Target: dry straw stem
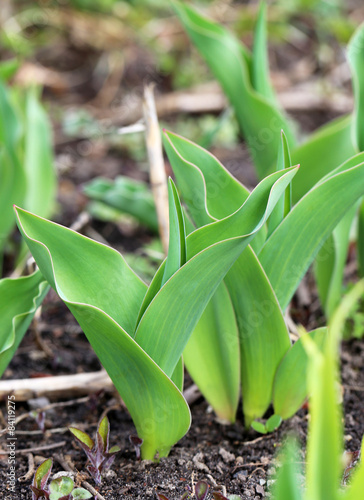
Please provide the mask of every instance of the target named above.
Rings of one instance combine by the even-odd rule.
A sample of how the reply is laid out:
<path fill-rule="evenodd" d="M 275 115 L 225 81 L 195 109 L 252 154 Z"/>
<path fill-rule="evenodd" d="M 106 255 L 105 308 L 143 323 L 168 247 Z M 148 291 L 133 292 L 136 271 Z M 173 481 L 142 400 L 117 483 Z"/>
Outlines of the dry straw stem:
<path fill-rule="evenodd" d="M 70 375 L 36 378 L 8 380 L 4 380 L 0 381 L 0 400 L 5 398 L 10 394 L 14 395 L 17 401 L 26 401 L 33 398 L 46 397 L 50 399 L 58 399 L 72 397 L 78 397 L 95 393 L 101 390 L 110 393 L 116 392 L 113 383 L 104 369 L 100 371 Z M 202 395 L 195 384 L 184 390 L 184 396 L 188 403 L 192 404 Z M 67 401 L 61 404 L 67 405 Z M 42 409 L 47 410 L 48 406 Z M 73 401 L 72 403 L 83 401 Z M 54 407 L 54 404 L 48 407 Z"/>
<path fill-rule="evenodd" d="M 102 390 L 112 393 L 115 389 L 110 379 L 105 370 L 101 370 L 96 372 L 62 376 L 12 380 L 5 380 L 0 382 L 0 399 L 4 399 L 9 394 L 13 394 L 17 401 L 25 401 L 33 398 L 44 397 L 52 398 L 69 397 L 76 397 L 85 395 Z"/>
<path fill-rule="evenodd" d="M 168 196 L 167 179 L 164 162 L 160 129 L 157 116 L 153 90 L 153 84 L 145 85 L 144 94 L 143 109 L 146 128 L 146 143 L 148 155 L 150 172 L 150 179 L 152 191 L 156 207 L 159 226 L 159 231 L 165 254 L 168 252 L 169 228 Z"/>

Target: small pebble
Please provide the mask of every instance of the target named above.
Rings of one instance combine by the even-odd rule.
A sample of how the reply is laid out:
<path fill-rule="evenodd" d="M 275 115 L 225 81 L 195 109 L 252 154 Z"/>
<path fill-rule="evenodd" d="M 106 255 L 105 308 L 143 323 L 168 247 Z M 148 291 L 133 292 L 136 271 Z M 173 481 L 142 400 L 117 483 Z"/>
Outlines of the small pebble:
<path fill-rule="evenodd" d="M 235 455 L 232 453 L 221 447 L 220 446 L 219 453 L 222 458 L 223 458 L 224 462 L 229 463 L 235 461 Z"/>
<path fill-rule="evenodd" d="M 107 479 L 116 479 L 118 477 L 116 472 L 113 470 L 109 470 L 111 469 L 107 470 L 105 474 L 102 475 Z"/>
<path fill-rule="evenodd" d="M 208 473 L 212 473 L 211 472 L 207 466 L 202 461 L 204 457 L 203 453 L 201 452 L 199 453 L 197 453 L 193 458 L 193 463 L 198 470 L 204 471 Z"/>
<path fill-rule="evenodd" d="M 258 484 L 257 486 L 256 484 L 256 492 L 264 496 L 265 492 L 263 486 L 262 486 Z"/>

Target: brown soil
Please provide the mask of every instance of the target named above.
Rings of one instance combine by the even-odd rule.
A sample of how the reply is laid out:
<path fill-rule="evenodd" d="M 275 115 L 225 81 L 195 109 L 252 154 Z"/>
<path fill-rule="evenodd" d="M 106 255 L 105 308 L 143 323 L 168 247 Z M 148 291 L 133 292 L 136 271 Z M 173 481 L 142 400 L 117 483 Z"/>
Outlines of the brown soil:
<path fill-rule="evenodd" d="M 307 409 L 301 409 L 293 419 L 283 423 L 279 430 L 269 436 L 261 436 L 244 428 L 240 411 L 235 425 L 223 425 L 219 423 L 206 403 L 201 398 L 191 407 L 193 420 L 190 431 L 172 450 L 169 456 L 158 463 L 138 462 L 128 437 L 136 431 L 127 412 L 113 396 L 91 395 L 87 403 L 81 403 L 76 399 L 72 406 L 55 408 L 46 412 L 46 429 L 44 435 L 38 428 L 33 418 L 29 417 L 17 424 L 17 441 L 16 472 L 17 480 L 28 472 L 28 454 L 20 451 L 29 448 L 36 461 L 62 454 L 72 463 L 80 474 L 87 476 L 85 455 L 65 428 L 71 425 L 78 427 L 93 435 L 100 415 L 106 410 L 111 424 L 111 445 L 118 444 L 122 449 L 110 471 L 106 475 L 98 492 L 106 499 L 155 499 L 155 491 L 162 492 L 172 500 L 178 500 L 188 485 L 200 479 L 206 480 L 213 488 L 241 495 L 242 499 L 260 499 L 268 496 L 266 492 L 269 479 L 276 466 L 274 458 L 287 433 L 295 433 L 304 446 L 307 432 Z M 77 371 L 93 371 L 99 368 L 97 360 L 82 333 L 70 333 L 56 334 L 61 325 L 45 336 L 48 347 L 58 354 L 54 359 L 47 359 L 44 352 L 34 349 L 34 339 L 29 334 L 6 373 L 6 379 L 13 376 L 24 377 L 52 374 L 56 368 L 57 373 L 73 373 Z M 361 395 L 364 388 L 364 346 L 362 342 L 355 340 L 343 344 L 342 367 L 344 394 L 345 427 L 345 446 L 347 450 L 358 451 L 364 430 Z M 9 493 L 7 486 L 8 457 L 0 454 L 0 490 L 1 498 L 25 500 L 30 498 L 29 481 L 16 483 L 16 493 Z M 70 331 L 73 324 L 59 302 L 63 325 Z M 29 404 L 19 402 L 16 406 L 17 418 L 30 410 Z M 55 458 L 54 472 L 63 470 Z M 58 443 L 58 447 L 43 451 L 42 446 L 51 446 Z M 88 481 L 93 484 L 92 479 L 88 477 Z M 1 446 L 5 448 L 4 439 Z"/>
<path fill-rule="evenodd" d="M 119 444 L 122 449 L 98 491 L 106 499 L 153 499 L 157 490 L 173 500 L 178 500 L 187 487 L 200 479 L 206 480 L 211 487 L 230 494 L 239 494 L 244 500 L 268 497 L 267 486 L 276 466 L 274 458 L 286 435 L 293 431 L 305 446 L 307 426 L 307 409 L 303 409 L 271 435 L 261 436 L 244 428 L 240 411 L 235 425 L 221 425 L 202 397 L 191 406 L 193 420 L 191 430 L 172 450 L 169 456 L 158 463 L 138 462 L 128 439 L 135 429 L 128 413 L 116 396 L 90 394 L 87 402 L 75 401 L 72 406 L 61 406 L 46 412 L 46 431 L 42 434 L 33 418 L 28 417 L 17 424 L 16 493 L 9 492 L 7 482 L 9 467 L 7 455 L 0 454 L 0 498 L 23 500 L 30 498 L 29 480 L 19 481 L 28 471 L 28 454 L 20 451 L 30 449 L 36 463 L 61 452 L 80 474 L 77 480 L 87 477 L 86 457 L 65 428 L 72 425 L 94 434 L 99 417 L 107 410 L 111 425 L 111 445 Z M 59 197 L 60 208 L 55 220 L 69 227 L 86 206 L 87 201 L 81 191 L 81 184 L 100 174 L 111 178 L 121 174 L 147 181 L 146 171 L 123 150 L 96 138 L 90 142 L 82 138 L 66 138 L 56 117 L 60 108 L 90 105 L 96 117 L 107 117 L 111 109 L 99 109 L 95 100 L 103 86 L 95 68 L 100 59 L 101 52 L 119 48 L 121 41 L 116 41 L 114 46 L 93 46 L 93 40 L 72 39 L 77 31 L 77 24 L 71 34 L 64 28 L 62 43 L 51 43 L 33 55 L 33 60 L 58 73 L 70 86 L 65 90 L 46 83 L 45 95 L 54 119 L 56 156 L 59 169 Z M 53 291 L 44 303 L 41 322 L 43 340 L 55 356 L 49 357 L 37 346 L 34 333 L 28 333 L 3 378 L 22 378 L 68 374 L 98 370 L 101 365 L 71 315 Z M 345 449 L 354 451 L 359 449 L 364 430 L 362 395 L 364 390 L 364 346 L 363 341 L 353 340 L 342 344 L 342 376 L 344 389 Z M 115 103 L 129 93 L 131 97 L 141 94 L 143 81 L 152 77 L 157 81 L 159 93 L 173 91 L 170 76 L 158 73 L 149 51 L 125 34 L 124 73 L 114 99 Z M 131 233 L 119 226 L 92 221 L 88 229 L 95 230 L 120 251 L 134 251 L 154 236 L 139 227 Z M 276 76 L 281 78 L 285 71 L 293 71 L 297 60 L 313 53 L 319 47 L 314 36 L 307 36 L 305 44 L 279 46 L 274 54 Z M 237 144 L 235 149 L 219 149 L 214 151 L 218 158 L 249 188 L 255 184 L 255 176 L 245 149 Z M 311 295 L 311 305 L 294 310 L 295 319 L 312 329 L 322 322 L 315 295 Z M 304 131 L 312 130 L 333 117 L 332 111 L 309 111 L 296 114 Z M 307 78 L 318 79 L 342 63 L 342 56 L 338 56 L 327 68 L 317 63 Z M 16 402 L 16 417 L 29 412 L 31 403 Z M 181 45 L 181 33 L 179 27 L 171 29 L 172 44 Z M 0 423 L 5 426 L 6 407 L 1 403 Z M 13 258 L 9 255 L 5 261 L 5 270 L 11 271 Z M 179 117 L 173 116 L 169 118 L 171 130 Z M 6 448 L 6 438 L 1 436 L 0 450 Z M 55 458 L 54 473 L 63 469 Z M 312 21 L 307 18 L 302 21 L 312 31 Z M 55 448 L 41 449 L 58 443 L 63 443 Z"/>

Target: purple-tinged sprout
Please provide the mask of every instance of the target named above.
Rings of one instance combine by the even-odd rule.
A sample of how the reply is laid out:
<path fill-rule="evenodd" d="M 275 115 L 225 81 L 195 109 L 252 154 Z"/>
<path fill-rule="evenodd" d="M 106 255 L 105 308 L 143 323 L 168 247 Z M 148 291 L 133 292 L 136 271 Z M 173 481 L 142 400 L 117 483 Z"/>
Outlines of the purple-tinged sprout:
<path fill-rule="evenodd" d="M 197 500 L 205 500 L 209 491 L 209 485 L 204 481 L 198 481 L 195 487 L 195 495 Z"/>
<path fill-rule="evenodd" d="M 96 442 L 86 433 L 76 428 L 71 427 L 69 429 L 85 452 L 90 463 L 87 467 L 88 470 L 97 484 L 100 485 L 102 480 L 102 476 L 103 472 L 110 468 L 115 458 L 115 455 L 120 449 L 117 445 L 109 449 L 109 444 L 110 424 L 106 415 L 99 424 L 96 434 Z"/>
<path fill-rule="evenodd" d="M 137 460 L 140 460 L 141 458 L 141 454 L 140 449 L 143 442 L 143 440 L 137 436 L 135 435 L 130 435 L 129 438 L 130 443 L 134 446 L 134 448 L 136 455 Z"/>

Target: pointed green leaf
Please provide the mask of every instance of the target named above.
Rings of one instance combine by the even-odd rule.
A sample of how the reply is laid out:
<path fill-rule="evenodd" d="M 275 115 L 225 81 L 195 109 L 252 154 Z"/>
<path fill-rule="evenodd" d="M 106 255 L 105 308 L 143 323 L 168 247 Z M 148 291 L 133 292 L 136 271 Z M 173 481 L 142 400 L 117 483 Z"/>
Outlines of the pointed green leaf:
<path fill-rule="evenodd" d="M 162 281 L 162 285 L 181 267 L 186 263 L 186 234 L 183 216 L 182 209 L 175 185 L 170 178 L 168 183 L 169 203 L 169 244 L 167 257 Z"/>
<path fill-rule="evenodd" d="M 309 360 L 305 349 L 302 344 L 302 337 L 300 337 L 286 354 L 280 364 L 277 370 L 274 382 L 273 399 L 274 411 L 284 419 L 287 419 L 294 415 L 302 405 L 307 396 L 307 373 Z M 320 328 L 302 335 L 309 335 L 320 349 L 323 349 L 327 331 L 326 328 Z"/>
<path fill-rule="evenodd" d="M 342 219 L 321 248 L 315 260 L 314 267 L 315 276 L 321 303 L 323 306 L 327 317 L 330 318 L 340 301 L 342 294 L 344 271 L 347 260 L 348 249 L 350 240 L 350 232 L 357 209 L 357 204 L 354 205 Z"/>
<path fill-rule="evenodd" d="M 270 490 L 273 500 L 302 500 L 302 494 L 298 480 L 299 475 L 301 471 L 297 463 L 298 461 L 298 447 L 296 441 L 291 438 L 284 446 L 278 457 L 278 460 L 280 464 L 277 474 Z"/>
<path fill-rule="evenodd" d="M 273 385 L 275 374 L 280 362 L 291 345 L 287 328 L 277 299 L 261 265 L 252 249 L 248 247 L 238 259 L 225 279 L 234 307 L 239 329 L 241 361 L 241 382 L 243 398 L 243 411 L 246 425 L 249 426 L 253 419 L 262 417 L 272 400 Z"/>
<path fill-rule="evenodd" d="M 108 451 L 109 439 L 110 425 L 107 416 L 105 416 L 101 421 L 98 428 L 98 433 L 99 433 L 101 437 L 103 442 L 104 452 Z"/>
<path fill-rule="evenodd" d="M 82 443 L 88 448 L 92 450 L 95 445 L 95 443 L 91 437 L 86 433 L 78 429 L 73 427 L 69 427 L 69 431 Z"/>
<path fill-rule="evenodd" d="M 269 66 L 267 48 L 267 33 L 266 10 L 266 6 L 265 2 L 261 2 L 260 6 L 254 34 L 254 39 L 252 59 L 252 86 L 258 93 L 269 101 L 277 108 L 277 99 L 271 84 L 269 74 Z"/>
<path fill-rule="evenodd" d="M 241 129 L 246 139 L 260 178 L 273 171 L 280 140 L 279 133 L 282 128 L 286 131 L 289 144 L 293 146 L 295 141 L 291 127 L 282 112 L 263 96 L 254 90 L 250 78 L 250 70 L 245 56 L 246 50 L 229 31 L 203 17 L 190 7 L 181 3 L 175 3 L 174 7 L 183 25 L 192 41 L 206 61 L 212 72 L 219 82 L 234 108 Z M 260 33 L 258 40 L 263 38 Z"/>
<path fill-rule="evenodd" d="M 282 221 L 284 217 L 288 214 L 291 209 L 292 201 L 292 188 L 290 184 L 287 188 L 285 193 L 281 200 L 279 200 L 270 217 L 268 221 L 268 227 L 267 238 L 271 234 Z M 283 130 L 281 132 L 281 144 L 278 152 L 277 167 L 277 171 L 285 169 L 291 167 L 291 161 L 289 148 L 286 136 Z"/>
<path fill-rule="evenodd" d="M 343 299 L 334 314 L 329 327 L 329 332 L 323 354 L 309 337 L 304 335 L 304 345 L 310 358 L 310 368 L 308 372 L 308 382 L 310 393 L 310 412 L 311 416 L 307 449 L 307 491 L 306 496 L 307 500 L 334 500 L 341 498 L 339 486 L 341 472 L 342 440 L 342 413 L 338 401 L 339 397 L 338 390 L 338 353 L 344 322 L 357 302 L 364 292 L 364 282 L 360 281 Z"/>
<path fill-rule="evenodd" d="M 241 369 L 242 375 L 245 413 L 250 415 L 246 421 L 263 415 L 271 401 L 273 380 L 277 366 L 290 345 L 288 334 L 278 303 L 263 271 L 255 256 L 246 250 L 226 277 L 240 327 L 243 360 Z M 234 419 L 236 405 L 237 375 L 233 376 L 239 362 L 238 353 L 234 351 L 236 340 L 233 325 L 235 321 L 233 313 L 227 314 L 229 308 L 221 306 L 222 302 L 220 298 L 208 306 L 185 350 L 186 365 L 203 394 L 214 408 L 217 414 L 230 420 Z M 212 215 L 225 216 L 235 211 L 240 199 L 246 199 L 248 192 L 232 178 L 212 155 L 188 141 L 171 133 L 165 133 L 165 145 L 180 188 L 190 210 L 199 225 L 204 225 L 206 220 L 214 220 Z M 256 363 L 256 350 L 254 346 L 256 337 L 260 339 L 261 348 L 259 358 Z M 198 183 L 204 194 L 197 197 L 192 188 Z M 214 371 L 209 365 L 210 357 L 213 361 Z M 209 354 L 204 362 L 203 359 L 205 351 Z M 233 371 L 225 369 L 229 363 Z M 241 294 L 242 288 L 250 291 Z M 228 341 L 232 348 L 226 348 Z M 220 388 L 214 392 L 214 386 Z M 200 201 L 196 207 L 196 199 Z"/>
<path fill-rule="evenodd" d="M 165 148 L 176 178 L 177 184 L 190 213 L 196 225 L 200 227 L 209 223 L 226 217 L 237 211 L 248 197 L 250 193 L 243 185 L 239 183 L 211 153 L 182 137 L 164 130 L 163 139 Z M 252 246 L 258 251 L 265 241 L 266 228 L 262 227 L 252 242 Z"/>
<path fill-rule="evenodd" d="M 187 264 L 177 271 L 155 296 L 139 323 L 135 339 L 169 376 L 172 372 L 187 342 L 203 311 L 218 285 L 234 262 L 265 222 L 275 204 L 293 177 L 297 169 L 293 168 L 284 173 L 278 172 L 270 175 L 258 185 L 240 209 L 229 217 L 200 228 L 189 235 L 187 239 Z M 172 335 L 170 326 L 172 321 L 178 325 Z M 151 331 L 155 332 L 154 336 L 149 335 Z"/>
<path fill-rule="evenodd" d="M 177 185 L 190 212 L 193 219 L 199 227 L 212 221 L 226 217 L 239 209 L 249 195 L 249 191 L 233 177 L 219 161 L 208 151 L 188 140 L 174 133 L 164 130 L 163 137 L 163 142 L 174 173 L 176 178 Z"/>
<path fill-rule="evenodd" d="M 47 459 L 38 467 L 34 476 L 33 482 L 33 486 L 38 487 L 36 488 L 40 489 L 44 488 L 50 476 L 53 464 L 53 460 L 51 459 Z"/>
<path fill-rule="evenodd" d="M 111 317 L 132 336 L 137 315 L 147 287 L 130 268 L 120 254 L 111 248 L 84 237 L 76 232 L 41 218 L 36 217 L 24 210 L 18 208 L 17 212 L 21 217 L 21 226 L 28 244 L 37 254 L 36 261 L 44 276 L 54 289 L 59 288 L 59 292 L 62 299 L 69 301 L 87 300 L 88 305 L 98 307 Z M 127 283 L 127 292 L 124 291 Z"/>
<path fill-rule="evenodd" d="M 38 215 L 46 217 L 50 215 L 54 209 L 56 190 L 56 180 L 52 148 L 51 125 L 47 116 L 42 106 L 39 101 L 37 89 L 33 88 L 28 92 L 26 104 L 25 141 L 24 162 L 27 181 L 27 190 L 24 204 L 27 209 Z"/>
<path fill-rule="evenodd" d="M 347 161 L 342 165 L 329 177 L 322 181 L 297 203 L 268 240 L 259 255 L 259 259 L 263 266 L 276 294 L 282 309 L 286 308 L 300 281 L 321 246 L 345 214 L 364 193 L 364 164 L 360 154 L 358 157 Z"/>
<path fill-rule="evenodd" d="M 208 495 L 209 489 L 209 485 L 204 481 L 198 481 L 195 487 L 195 492 L 196 500 L 205 500 L 206 496 Z"/>
<path fill-rule="evenodd" d="M 49 289 L 49 287 L 40 272 L 38 271 L 29 276 L 13 279 L 8 278 L 0 280 L 0 375 L 1 377 L 12 358 L 32 320 L 36 311 L 42 302 Z"/>
<path fill-rule="evenodd" d="M 282 417 L 279 415 L 274 414 L 267 420 L 266 424 L 266 428 L 268 432 L 272 432 L 274 431 L 281 425 L 282 421 Z"/>
<path fill-rule="evenodd" d="M 26 187 L 25 175 L 24 170 L 17 156 L 17 151 L 21 134 L 21 126 L 10 100 L 8 91 L 0 79 L 0 211 L 1 215 L 0 222 L 0 253 L 4 247 L 7 238 L 12 229 L 15 224 L 15 219 L 12 207 L 13 203 L 22 204 L 25 195 Z"/>
<path fill-rule="evenodd" d="M 156 364 L 130 336 L 133 330 L 146 287 L 126 264 L 121 255 L 114 250 L 82 236 L 72 231 L 33 215 L 21 209 L 17 209 L 19 225 L 26 241 L 43 273 L 65 302 L 83 329 L 101 362 L 108 372 L 131 414 L 139 436 L 144 441 L 141 450 L 143 458 L 154 459 L 156 452 L 161 456 L 168 454 L 170 447 L 186 433 L 190 424 L 190 414 L 188 406 L 181 393 L 171 381 Z"/>
<path fill-rule="evenodd" d="M 158 233 L 158 221 L 153 196 L 148 185 L 125 176 L 119 176 L 113 181 L 108 179 L 100 178 L 95 179 L 85 185 L 84 190 L 85 194 L 92 199 L 96 200 L 116 209 L 121 212 L 129 214 L 154 231 Z"/>
<path fill-rule="evenodd" d="M 292 150 L 292 163 L 295 164 L 299 163 L 301 167 L 296 177 L 292 183 L 292 196 L 293 204 L 295 204 L 324 176 L 331 172 L 342 163 L 357 153 L 357 149 L 353 145 L 351 128 L 352 126 L 352 116 L 348 115 L 334 120 L 315 131 L 303 144 Z"/>
<path fill-rule="evenodd" d="M 267 434 L 267 430 L 265 425 L 261 422 L 256 421 L 252 421 L 251 423 L 251 427 L 257 432 L 263 434 Z"/>
<path fill-rule="evenodd" d="M 233 422 L 235 418 L 239 400 L 240 378 L 240 360 L 238 331 L 234 311 L 229 294 L 223 282 L 217 289 L 196 326 L 185 348 L 183 355 L 186 367 L 189 373 L 198 386 L 200 391 L 220 418 Z"/>
<path fill-rule="evenodd" d="M 351 68 L 355 101 L 355 106 L 352 127 L 353 139 L 356 149 L 360 151 L 364 151 L 364 133 L 362 124 L 364 113 L 364 58 L 364 24 L 362 24 L 355 32 L 349 43 L 347 53 L 347 57 Z"/>
<path fill-rule="evenodd" d="M 364 277 L 364 199 L 360 205 L 358 215 L 358 225 L 357 248 L 357 257 L 358 261 L 359 273 L 360 277 Z"/>

